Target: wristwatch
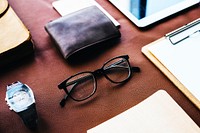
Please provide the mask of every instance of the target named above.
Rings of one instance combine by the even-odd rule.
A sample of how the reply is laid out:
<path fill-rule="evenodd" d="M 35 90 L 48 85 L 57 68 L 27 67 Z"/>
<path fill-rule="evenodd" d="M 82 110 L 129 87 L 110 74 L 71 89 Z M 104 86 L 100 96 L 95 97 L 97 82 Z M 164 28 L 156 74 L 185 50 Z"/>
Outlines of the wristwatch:
<path fill-rule="evenodd" d="M 8 109 L 15 111 L 22 119 L 25 125 L 30 129 L 36 129 L 37 125 L 38 117 L 36 109 L 35 100 L 33 92 L 30 87 L 25 84 L 22 83 L 18 81 L 8 85 L 7 86 L 6 97 L 5 99 L 7 103 L 10 108 Z"/>

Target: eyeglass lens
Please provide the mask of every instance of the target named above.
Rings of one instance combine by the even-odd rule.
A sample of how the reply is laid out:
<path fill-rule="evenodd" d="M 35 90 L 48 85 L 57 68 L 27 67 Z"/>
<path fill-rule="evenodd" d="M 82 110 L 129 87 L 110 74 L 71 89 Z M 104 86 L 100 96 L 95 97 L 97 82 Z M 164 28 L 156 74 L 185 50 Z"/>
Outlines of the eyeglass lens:
<path fill-rule="evenodd" d="M 66 84 L 66 89 L 68 93 L 74 100 L 81 101 L 85 99 L 86 99 L 92 95 L 93 95 L 94 92 L 96 87 L 95 83 L 95 79 L 92 73 L 84 72 L 85 73 L 81 73 L 75 76 L 74 76 L 67 81 Z"/>
<path fill-rule="evenodd" d="M 129 78 L 131 72 L 129 64 L 127 60 L 123 58 L 117 58 L 112 60 L 111 60 L 104 65 L 103 69 L 105 74 L 106 74 L 107 78 L 108 78 L 113 82 L 118 83 L 122 82 L 128 78 Z"/>

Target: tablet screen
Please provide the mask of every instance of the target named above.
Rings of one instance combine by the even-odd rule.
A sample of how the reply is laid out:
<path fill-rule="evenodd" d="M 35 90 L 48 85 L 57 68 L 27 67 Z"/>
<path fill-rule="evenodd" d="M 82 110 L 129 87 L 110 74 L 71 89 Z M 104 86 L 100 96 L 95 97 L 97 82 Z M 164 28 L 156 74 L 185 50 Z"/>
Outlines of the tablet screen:
<path fill-rule="evenodd" d="M 122 0 L 118 2 L 122 5 L 123 5 L 123 7 L 130 11 L 137 19 L 141 19 L 148 16 L 160 11 L 169 7 L 176 4 L 181 2 L 182 1 L 184 0 L 158 0 L 160 1 L 156 0 L 123 0 L 122 2 Z M 157 4 L 158 3 L 160 4 Z"/>
<path fill-rule="evenodd" d="M 185 9 L 199 3 L 199 0 L 108 0 L 123 13 L 134 23 L 138 26 L 140 27 L 144 27 L 149 25 L 166 17 Z"/>

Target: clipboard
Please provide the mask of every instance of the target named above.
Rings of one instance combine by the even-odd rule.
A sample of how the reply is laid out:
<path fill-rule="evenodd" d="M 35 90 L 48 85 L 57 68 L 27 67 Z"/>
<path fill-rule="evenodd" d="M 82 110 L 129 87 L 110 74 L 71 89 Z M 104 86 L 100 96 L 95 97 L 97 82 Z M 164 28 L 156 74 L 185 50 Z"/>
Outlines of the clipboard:
<path fill-rule="evenodd" d="M 196 40 L 193 38 L 200 39 L 200 18 L 196 20 L 168 34 L 167 34 L 163 37 L 143 47 L 142 48 L 142 52 L 155 66 L 161 70 L 165 76 L 173 82 L 175 86 L 191 100 L 194 104 L 200 111 L 200 101 L 199 97 L 195 96 L 197 94 L 191 91 L 193 90 L 190 87 L 186 86 L 186 83 L 182 82 L 175 72 L 170 68 L 169 67 L 166 62 L 170 62 L 170 59 L 166 60 L 165 61 L 164 56 L 162 60 L 160 56 L 157 55 L 162 54 L 163 53 L 158 53 L 159 49 L 163 49 L 161 47 L 161 45 L 170 45 L 170 47 L 171 49 L 166 49 L 166 51 L 172 51 L 174 51 L 172 49 L 176 47 L 178 46 L 182 50 L 183 47 L 188 47 L 186 46 L 190 44 L 187 44 L 189 38 Z M 193 56 L 194 53 L 191 53 L 192 51 L 188 52 L 185 52 L 186 56 Z M 191 45 L 200 43 L 198 42 L 200 41 L 194 41 Z M 199 63 L 200 65 L 200 62 L 198 62 L 195 58 L 190 60 L 196 60 L 198 66 Z M 200 54 L 200 45 L 196 51 L 198 51 Z M 198 89 L 198 93 L 200 94 L 200 88 L 195 88 Z M 169 55 L 165 55 L 166 59 Z M 190 66 L 194 66 L 197 64 L 193 64 Z M 176 68 L 176 63 L 174 65 Z M 198 71 L 200 72 L 200 67 Z M 166 52 L 163 54 L 168 53 Z M 195 36 L 194 38 L 192 37 Z M 165 42 L 166 44 L 163 43 Z M 177 70 L 179 69 L 178 67 Z"/>

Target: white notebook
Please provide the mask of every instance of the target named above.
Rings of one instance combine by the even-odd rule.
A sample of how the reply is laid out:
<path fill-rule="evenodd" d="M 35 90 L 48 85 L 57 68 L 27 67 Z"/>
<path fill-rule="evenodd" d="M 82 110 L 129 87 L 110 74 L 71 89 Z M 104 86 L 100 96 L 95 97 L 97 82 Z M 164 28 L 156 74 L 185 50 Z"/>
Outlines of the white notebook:
<path fill-rule="evenodd" d="M 159 90 L 159 91 L 155 93 L 137 105 L 114 117 L 109 120 L 108 120 L 97 126 L 88 130 L 87 133 L 200 133 L 200 129 L 198 126 L 170 96 L 167 92 L 163 90 Z"/>
<path fill-rule="evenodd" d="M 85 8 L 89 6 L 95 5 L 106 15 L 107 15 L 114 24 L 114 25 L 118 27 L 120 26 L 119 22 L 116 21 L 109 13 L 94 0 L 57 0 L 52 3 L 53 6 L 61 16 L 67 15 L 68 14 L 79 10 Z"/>

